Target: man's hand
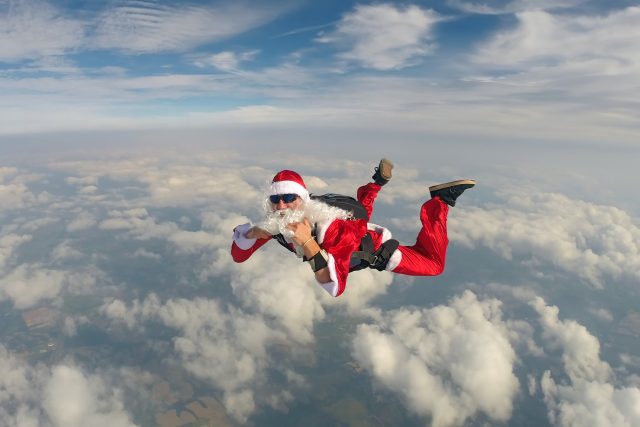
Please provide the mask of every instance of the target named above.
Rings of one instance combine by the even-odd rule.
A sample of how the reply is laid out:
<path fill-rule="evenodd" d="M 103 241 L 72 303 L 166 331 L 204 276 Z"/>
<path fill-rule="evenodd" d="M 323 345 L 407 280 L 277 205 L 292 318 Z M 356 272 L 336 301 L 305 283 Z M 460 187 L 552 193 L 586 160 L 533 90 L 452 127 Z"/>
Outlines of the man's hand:
<path fill-rule="evenodd" d="M 273 237 L 268 232 L 256 226 L 252 226 L 247 232 L 245 236 L 248 238 L 253 239 L 267 239 Z"/>
<path fill-rule="evenodd" d="M 292 238 L 295 243 L 301 246 L 307 241 L 311 238 L 311 224 L 308 219 L 305 218 L 303 222 L 293 223 L 286 226 L 295 233 Z"/>

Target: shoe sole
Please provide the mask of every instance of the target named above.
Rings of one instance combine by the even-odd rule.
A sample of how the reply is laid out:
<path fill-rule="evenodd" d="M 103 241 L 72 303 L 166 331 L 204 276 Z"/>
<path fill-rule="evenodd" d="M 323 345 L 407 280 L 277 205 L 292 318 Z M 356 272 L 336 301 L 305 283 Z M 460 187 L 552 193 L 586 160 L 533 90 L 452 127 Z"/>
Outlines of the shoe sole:
<path fill-rule="evenodd" d="M 383 159 L 380 161 L 379 168 L 380 176 L 384 179 L 389 181 L 392 177 L 393 162 L 387 159 Z"/>
<path fill-rule="evenodd" d="M 457 180 L 455 181 L 449 182 L 432 186 L 429 187 L 429 191 L 432 192 L 447 188 L 448 188 L 460 185 L 466 185 L 470 186 L 467 188 L 469 188 L 473 187 L 476 183 L 476 181 L 472 180 Z"/>

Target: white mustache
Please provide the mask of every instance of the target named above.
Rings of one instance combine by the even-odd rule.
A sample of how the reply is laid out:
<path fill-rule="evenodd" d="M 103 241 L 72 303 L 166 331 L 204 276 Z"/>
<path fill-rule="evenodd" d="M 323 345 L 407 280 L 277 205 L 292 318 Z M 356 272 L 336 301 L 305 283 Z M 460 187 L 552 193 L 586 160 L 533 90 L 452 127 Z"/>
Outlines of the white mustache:
<path fill-rule="evenodd" d="M 295 233 L 286 226 L 292 223 L 302 222 L 304 219 L 304 211 L 300 210 L 284 209 L 266 213 L 264 221 L 258 226 L 271 234 L 280 234 L 291 239 Z"/>

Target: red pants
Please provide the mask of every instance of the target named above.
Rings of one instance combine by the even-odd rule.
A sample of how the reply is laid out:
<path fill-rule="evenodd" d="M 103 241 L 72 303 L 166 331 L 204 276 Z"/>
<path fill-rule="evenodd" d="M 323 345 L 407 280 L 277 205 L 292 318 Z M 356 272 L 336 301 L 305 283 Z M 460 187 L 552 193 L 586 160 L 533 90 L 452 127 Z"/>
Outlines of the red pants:
<path fill-rule="evenodd" d="M 401 262 L 391 271 L 401 274 L 417 276 L 432 276 L 441 274 L 445 266 L 446 251 L 448 246 L 447 227 L 447 218 L 449 206 L 436 197 L 428 200 L 421 206 L 420 217 L 422 226 L 416 238 L 416 243 L 412 246 L 399 245 L 398 249 L 402 255 Z M 359 188 L 357 192 L 357 198 L 364 205 L 370 218 L 373 211 L 374 202 L 381 187 L 373 182 Z"/>

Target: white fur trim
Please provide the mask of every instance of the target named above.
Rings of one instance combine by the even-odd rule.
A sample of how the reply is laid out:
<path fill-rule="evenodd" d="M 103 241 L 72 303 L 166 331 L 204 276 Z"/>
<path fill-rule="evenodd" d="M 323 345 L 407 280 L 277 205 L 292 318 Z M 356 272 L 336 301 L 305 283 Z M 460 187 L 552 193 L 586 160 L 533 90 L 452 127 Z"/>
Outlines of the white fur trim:
<path fill-rule="evenodd" d="M 322 221 L 317 223 L 316 234 L 317 232 L 316 239 L 319 244 L 321 244 L 324 240 L 325 234 L 329 226 L 334 220 L 329 220 L 325 221 Z"/>
<path fill-rule="evenodd" d="M 309 194 L 306 188 L 294 181 L 280 181 L 271 183 L 270 195 L 283 194 L 296 194 L 305 200 L 309 198 Z"/>
<path fill-rule="evenodd" d="M 393 253 L 389 260 L 385 269 L 387 271 L 393 271 L 400 263 L 402 259 L 402 254 L 400 250 L 396 249 Z"/>
<path fill-rule="evenodd" d="M 386 228 L 373 223 L 368 223 L 367 225 L 368 229 L 373 231 L 377 234 L 381 235 L 382 239 L 381 240 L 383 243 L 392 238 L 392 235 L 390 231 Z"/>
<path fill-rule="evenodd" d="M 336 297 L 339 289 L 336 271 L 335 268 L 335 261 L 332 255 L 328 254 L 327 262 L 329 270 L 331 281 L 324 283 L 318 282 L 319 285 L 328 292 L 331 296 Z"/>
<path fill-rule="evenodd" d="M 251 239 L 246 237 L 246 234 L 249 230 L 252 227 L 250 223 L 245 223 L 234 228 L 233 240 L 238 247 L 243 250 L 248 250 L 256 243 L 257 239 Z"/>

